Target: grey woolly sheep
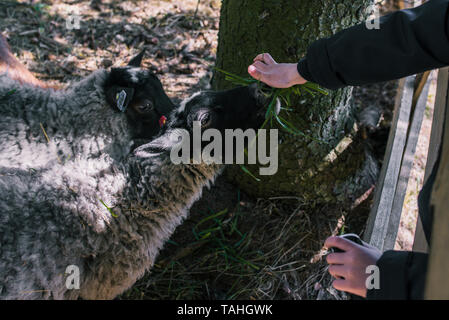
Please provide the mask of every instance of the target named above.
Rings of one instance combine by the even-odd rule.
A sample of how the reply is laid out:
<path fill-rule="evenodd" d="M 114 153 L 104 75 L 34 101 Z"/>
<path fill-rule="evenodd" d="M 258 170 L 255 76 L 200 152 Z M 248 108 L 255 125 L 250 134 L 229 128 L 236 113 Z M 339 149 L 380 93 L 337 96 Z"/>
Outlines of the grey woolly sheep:
<path fill-rule="evenodd" d="M 0 79 L 0 299 L 112 299 L 134 284 L 153 264 L 159 251 L 178 225 L 185 219 L 191 206 L 201 195 L 202 188 L 211 184 L 222 169 L 222 165 L 210 164 L 189 165 L 172 163 L 169 154 L 178 141 L 174 138 L 179 129 L 191 130 L 193 120 L 200 120 L 205 127 L 217 128 L 222 131 L 226 128 L 257 128 L 263 121 L 264 98 L 255 87 L 239 88 L 222 92 L 206 92 L 194 95 L 169 114 L 167 123 L 154 140 L 145 133 L 150 122 L 142 122 L 134 128 L 145 108 L 131 117 L 111 108 L 110 104 L 120 103 L 118 93 L 125 91 L 127 97 L 134 96 L 144 82 L 151 78 L 146 70 L 132 66 L 109 72 L 101 70 L 62 91 L 53 91 L 20 84 L 4 75 Z M 79 272 L 79 289 L 66 274 L 74 266 Z M 164 93 L 155 86 L 152 91 L 164 98 Z M 120 101 L 131 106 L 135 101 Z M 145 102 L 136 105 L 147 106 Z"/>

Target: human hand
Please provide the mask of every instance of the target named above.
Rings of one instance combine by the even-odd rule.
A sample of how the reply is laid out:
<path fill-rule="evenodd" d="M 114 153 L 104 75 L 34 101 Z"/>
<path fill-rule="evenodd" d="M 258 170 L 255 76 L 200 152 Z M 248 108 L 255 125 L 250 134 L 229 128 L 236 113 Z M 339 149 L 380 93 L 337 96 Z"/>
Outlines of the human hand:
<path fill-rule="evenodd" d="M 262 53 L 255 57 L 253 63 L 248 68 L 248 73 L 254 78 L 263 82 L 272 87 L 279 88 L 287 88 L 297 84 L 303 84 L 307 82 L 299 73 L 297 69 L 297 64 L 287 63 L 278 63 L 273 59 L 269 53 Z"/>
<path fill-rule="evenodd" d="M 334 247 L 342 250 L 345 252 L 333 253 L 327 255 L 326 259 L 329 265 L 329 273 L 337 279 L 332 283 L 335 289 L 347 292 L 366 298 L 367 293 L 366 280 L 369 274 L 366 273 L 367 266 L 376 265 L 376 263 L 382 254 L 378 249 L 366 243 L 362 246 L 341 237 L 329 237 L 325 242 L 324 246 L 328 248 Z"/>

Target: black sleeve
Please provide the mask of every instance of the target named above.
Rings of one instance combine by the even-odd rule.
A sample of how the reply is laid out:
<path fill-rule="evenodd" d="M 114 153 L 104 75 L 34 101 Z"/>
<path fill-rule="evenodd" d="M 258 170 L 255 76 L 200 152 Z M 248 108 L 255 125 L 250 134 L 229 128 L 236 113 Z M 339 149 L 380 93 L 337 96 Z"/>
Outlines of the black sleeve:
<path fill-rule="evenodd" d="M 306 56 L 298 63 L 298 71 L 306 80 L 311 81 L 330 89 L 336 89 L 350 85 L 360 85 L 396 79 L 428 70 L 449 65 L 449 44 L 447 16 L 449 0 L 431 0 L 416 8 L 398 11 L 380 18 L 380 29 L 368 29 L 365 23 L 360 24 L 342 31 L 328 38 L 317 40 L 309 46 Z"/>
<path fill-rule="evenodd" d="M 367 293 L 367 299 L 372 300 L 392 300 L 423 299 L 424 295 L 427 266 L 428 255 L 423 253 L 400 251 L 386 251 L 377 262 L 380 273 L 380 285 L 378 289 L 370 289 Z"/>

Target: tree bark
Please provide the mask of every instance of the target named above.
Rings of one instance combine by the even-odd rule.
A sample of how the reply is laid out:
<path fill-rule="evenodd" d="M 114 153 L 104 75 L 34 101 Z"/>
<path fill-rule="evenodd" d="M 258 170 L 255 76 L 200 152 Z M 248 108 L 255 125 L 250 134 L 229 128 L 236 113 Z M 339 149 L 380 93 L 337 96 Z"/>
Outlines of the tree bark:
<path fill-rule="evenodd" d="M 288 120 L 307 135 L 324 140 L 324 144 L 279 130 L 279 170 L 274 176 L 258 176 L 262 181 L 258 182 L 240 169 L 237 165 L 228 168 L 227 177 L 249 194 L 262 197 L 285 195 L 299 195 L 314 202 L 331 202 L 359 196 L 377 173 L 377 168 L 371 159 L 367 159 L 364 146 L 351 136 L 355 121 L 355 108 L 351 102 L 352 87 L 329 92 L 329 96 L 301 96 L 295 103 L 294 111 L 289 113 Z M 216 67 L 248 78 L 247 67 L 258 53 L 269 52 L 279 62 L 297 62 L 306 52 L 308 45 L 316 39 L 329 36 L 347 27 L 361 22 L 371 1 L 367 0 L 226 0 L 222 2 Z M 213 82 L 214 89 L 225 89 L 233 86 L 220 73 L 216 73 Z M 247 166 L 257 176 L 257 166 Z"/>

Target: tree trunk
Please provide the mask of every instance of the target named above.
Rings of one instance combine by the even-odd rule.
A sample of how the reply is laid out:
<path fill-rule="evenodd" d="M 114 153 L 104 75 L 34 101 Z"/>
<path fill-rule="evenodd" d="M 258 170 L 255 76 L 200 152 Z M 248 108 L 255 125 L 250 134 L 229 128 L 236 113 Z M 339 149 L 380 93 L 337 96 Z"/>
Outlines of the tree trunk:
<path fill-rule="evenodd" d="M 297 195 L 315 202 L 331 202 L 359 196 L 377 173 L 377 166 L 367 154 L 362 143 L 353 138 L 355 118 L 355 108 L 351 102 L 352 87 L 329 92 L 328 96 L 313 97 L 304 95 L 296 101 L 294 111 L 289 113 L 288 119 L 300 130 L 310 136 L 324 140 L 324 144 L 279 130 L 279 170 L 274 176 L 258 176 L 262 181 L 258 182 L 235 165 L 227 169 L 227 177 L 249 194 L 263 197 L 285 195 Z M 366 7 L 372 2 L 368 0 L 250 0 L 224 0 L 222 4 L 217 57 L 217 67 L 248 78 L 247 67 L 258 53 L 269 52 L 279 62 L 297 62 L 304 55 L 309 44 L 319 38 L 329 36 L 347 27 L 361 22 L 366 14 Z M 215 73 L 214 82 L 214 89 L 224 89 L 233 86 L 219 73 Z M 251 172 L 258 173 L 257 166 L 248 166 Z"/>

